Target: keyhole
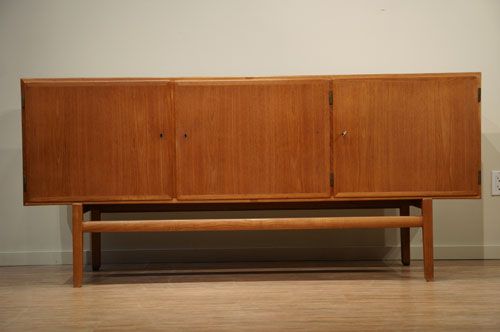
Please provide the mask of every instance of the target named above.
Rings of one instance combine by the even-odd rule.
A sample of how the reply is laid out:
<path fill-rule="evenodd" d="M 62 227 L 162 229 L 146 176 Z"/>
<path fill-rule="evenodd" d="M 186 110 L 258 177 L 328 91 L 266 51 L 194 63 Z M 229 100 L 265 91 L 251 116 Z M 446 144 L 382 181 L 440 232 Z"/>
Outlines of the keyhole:
<path fill-rule="evenodd" d="M 163 139 L 164 135 L 164 134 L 162 131 L 159 136 L 160 136 L 160 139 Z"/>
<path fill-rule="evenodd" d="M 184 133 L 183 137 L 184 135 L 184 139 L 187 139 L 188 137 L 187 133 Z"/>

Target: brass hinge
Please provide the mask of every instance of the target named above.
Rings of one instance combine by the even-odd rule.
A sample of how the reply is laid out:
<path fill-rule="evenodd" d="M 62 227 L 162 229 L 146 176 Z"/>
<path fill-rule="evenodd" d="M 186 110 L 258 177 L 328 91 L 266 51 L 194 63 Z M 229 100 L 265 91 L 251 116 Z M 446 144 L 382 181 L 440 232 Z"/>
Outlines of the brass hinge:
<path fill-rule="evenodd" d="M 478 172 L 478 185 L 481 185 L 482 181 L 482 173 L 480 169 Z"/>
<path fill-rule="evenodd" d="M 26 175 L 23 175 L 23 192 L 27 192 L 27 179 Z"/>
<path fill-rule="evenodd" d="M 329 92 L 329 105 L 332 106 L 333 106 L 333 92 L 331 89 Z"/>
<path fill-rule="evenodd" d="M 481 101 L 481 88 L 478 88 L 478 103 L 482 102 Z"/>
<path fill-rule="evenodd" d="M 330 179 L 329 177 L 330 181 L 330 186 L 333 187 L 334 185 L 334 175 L 333 173 L 334 172 L 330 173 Z"/>

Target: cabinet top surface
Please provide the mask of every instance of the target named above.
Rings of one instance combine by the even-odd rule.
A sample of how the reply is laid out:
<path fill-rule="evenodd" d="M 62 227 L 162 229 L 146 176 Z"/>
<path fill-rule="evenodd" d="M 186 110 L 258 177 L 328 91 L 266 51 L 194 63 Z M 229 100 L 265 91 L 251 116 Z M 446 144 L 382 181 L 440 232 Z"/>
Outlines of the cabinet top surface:
<path fill-rule="evenodd" d="M 157 84 L 162 82 L 167 84 L 172 82 L 187 83 L 194 81 L 229 81 L 233 82 L 266 81 L 293 80 L 325 80 L 364 79 L 393 79 L 416 78 L 442 78 L 465 77 L 481 78 L 481 72 L 459 72 L 455 73 L 418 73 L 396 74 L 367 74 L 345 75 L 314 75 L 292 76 L 236 76 L 232 77 L 228 76 L 214 77 L 209 76 L 205 77 L 114 77 L 83 77 L 51 78 L 21 78 L 22 84 L 55 84 L 59 83 L 64 84 L 72 83 L 79 84 L 106 83 L 116 83 L 114 82 L 142 84 L 153 83 Z"/>

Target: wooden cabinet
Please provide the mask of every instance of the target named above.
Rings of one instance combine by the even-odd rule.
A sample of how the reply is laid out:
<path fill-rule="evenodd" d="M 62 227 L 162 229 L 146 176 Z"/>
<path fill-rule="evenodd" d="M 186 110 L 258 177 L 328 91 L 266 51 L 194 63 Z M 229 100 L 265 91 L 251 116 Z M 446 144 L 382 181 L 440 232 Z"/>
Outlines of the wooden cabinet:
<path fill-rule="evenodd" d="M 480 117 L 478 96 L 479 80 L 475 75 L 428 77 L 380 77 L 339 79 L 333 81 L 333 91 L 335 96 L 333 116 L 333 166 L 335 173 L 335 197 L 402 197 L 476 196 L 480 195 Z"/>
<path fill-rule="evenodd" d="M 325 80 L 228 80 L 223 82 L 215 81 L 194 81 L 178 82 L 175 87 L 176 133 L 177 151 L 177 198 L 183 200 L 281 198 L 326 198 L 330 196 L 329 176 L 330 172 L 330 131 L 329 82 Z"/>
<path fill-rule="evenodd" d="M 171 200 L 174 190 L 173 174 L 174 158 L 174 127 L 172 101 L 172 83 L 167 81 L 77 80 L 34 80 L 23 83 L 23 153 L 25 184 L 25 203 L 67 203 L 81 201 Z"/>
<path fill-rule="evenodd" d="M 153 79 L 27 79 L 22 82 L 24 204 L 73 204 L 73 230 L 74 286 L 80 286 L 82 278 L 82 236 L 85 231 L 92 233 L 93 268 L 98 270 L 100 263 L 100 233 L 122 231 L 183 231 L 354 228 L 401 228 L 402 263 L 409 264 L 409 227 L 422 227 L 425 278 L 433 280 L 432 245 L 432 197 L 480 197 L 480 73 L 460 73 L 456 74 L 372 75 L 257 78 Z M 400 209 L 401 216 L 177 220 L 101 221 L 100 212 L 186 210 L 353 208 L 358 207 Z M 421 208 L 421 216 L 409 216 L 409 206 Z M 91 221 L 83 221 L 83 212 L 91 210 Z"/>
<path fill-rule="evenodd" d="M 336 199 L 402 197 L 476 197 L 480 195 L 480 116 L 478 96 L 480 76 L 474 73 L 460 74 L 350 76 L 234 79 L 172 79 L 24 80 L 22 85 L 24 105 L 23 116 L 25 203 L 58 203 L 111 201 L 169 201 L 173 198 L 184 201 L 230 200 Z"/>

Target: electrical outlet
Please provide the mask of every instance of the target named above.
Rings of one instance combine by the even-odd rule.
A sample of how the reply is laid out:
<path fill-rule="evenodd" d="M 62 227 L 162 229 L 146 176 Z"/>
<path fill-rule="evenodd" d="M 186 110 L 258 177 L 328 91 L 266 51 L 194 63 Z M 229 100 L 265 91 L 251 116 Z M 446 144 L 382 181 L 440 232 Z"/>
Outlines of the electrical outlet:
<path fill-rule="evenodd" d="M 496 170 L 498 171 L 492 171 L 492 194 L 493 196 L 497 196 L 500 195 L 500 171 Z"/>

